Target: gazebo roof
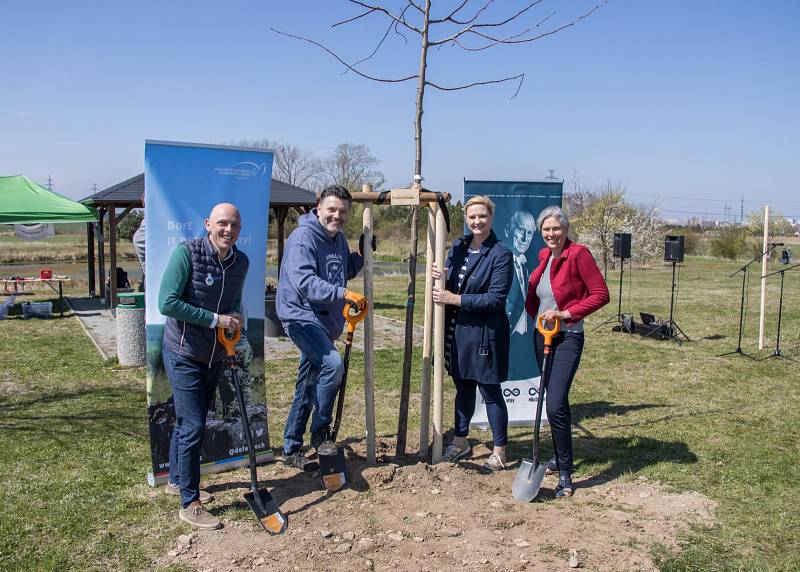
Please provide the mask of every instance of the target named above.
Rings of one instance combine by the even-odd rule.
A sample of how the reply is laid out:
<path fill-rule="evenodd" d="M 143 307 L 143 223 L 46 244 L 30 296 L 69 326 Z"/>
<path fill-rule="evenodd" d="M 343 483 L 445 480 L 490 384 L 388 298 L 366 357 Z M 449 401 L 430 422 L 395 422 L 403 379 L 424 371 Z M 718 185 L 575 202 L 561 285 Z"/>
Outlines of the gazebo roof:
<path fill-rule="evenodd" d="M 144 179 L 144 174 L 140 174 L 131 178 L 116 184 L 83 199 L 79 202 L 96 207 L 102 206 L 122 208 L 129 207 L 142 208 L 141 197 L 145 190 Z M 270 207 L 316 206 L 317 201 L 315 192 L 271 178 Z"/>

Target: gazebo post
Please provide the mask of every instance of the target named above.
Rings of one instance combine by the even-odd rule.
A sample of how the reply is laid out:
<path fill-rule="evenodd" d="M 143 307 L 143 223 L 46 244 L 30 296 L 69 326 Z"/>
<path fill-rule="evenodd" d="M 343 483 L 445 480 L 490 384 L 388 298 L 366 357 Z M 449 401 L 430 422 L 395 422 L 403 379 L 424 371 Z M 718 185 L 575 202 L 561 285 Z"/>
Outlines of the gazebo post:
<path fill-rule="evenodd" d="M 117 265 L 116 254 L 116 207 L 111 205 L 108 212 L 109 216 L 109 241 L 110 271 L 110 306 L 113 311 L 116 305 L 117 283 L 117 274 L 116 269 Z"/>
<path fill-rule="evenodd" d="M 95 271 L 95 264 L 94 223 L 87 223 L 87 259 L 88 281 L 89 296 L 93 298 L 96 292 Z"/>
<path fill-rule="evenodd" d="M 99 218 L 97 229 L 98 255 L 98 268 L 100 292 L 101 298 L 106 299 L 108 294 L 106 290 L 105 253 L 104 220 L 106 213 L 106 209 L 103 207 L 98 210 Z"/>
<path fill-rule="evenodd" d="M 285 238 L 284 240 L 285 228 L 285 223 L 288 213 L 288 207 L 273 207 L 277 223 L 277 253 L 278 259 L 277 266 L 278 278 L 279 280 L 282 260 L 284 254 Z"/>

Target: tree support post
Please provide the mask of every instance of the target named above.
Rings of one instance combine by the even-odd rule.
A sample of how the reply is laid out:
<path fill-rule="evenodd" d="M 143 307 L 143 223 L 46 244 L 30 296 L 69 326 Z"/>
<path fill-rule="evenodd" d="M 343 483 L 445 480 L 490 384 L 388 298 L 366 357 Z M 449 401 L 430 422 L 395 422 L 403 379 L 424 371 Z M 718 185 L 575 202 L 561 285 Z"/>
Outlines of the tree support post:
<path fill-rule="evenodd" d="M 430 448 L 429 439 L 431 389 L 431 363 L 433 324 L 433 316 L 434 312 L 432 292 L 433 288 L 432 267 L 434 260 L 435 234 L 436 215 L 434 206 L 429 205 L 427 209 L 427 237 L 424 303 L 424 327 L 422 357 L 423 365 L 421 386 L 420 435 L 419 457 L 428 458 Z"/>
<path fill-rule="evenodd" d="M 375 407 L 374 378 L 374 338 L 373 261 L 374 257 L 371 246 L 373 234 L 373 203 L 364 203 L 362 219 L 363 224 L 362 231 L 364 235 L 364 294 L 368 304 L 364 330 L 364 369 L 366 454 L 368 466 L 375 466 L 376 462 Z M 363 188 L 364 192 L 371 192 L 371 185 L 365 184 Z"/>
<path fill-rule="evenodd" d="M 432 463 L 435 464 L 441 461 L 443 441 L 443 387 L 444 375 L 445 305 L 436 303 L 434 310 L 434 345 L 433 382 L 433 440 Z M 435 259 L 439 265 L 445 260 L 445 244 L 447 233 L 444 214 L 438 204 L 435 208 L 436 215 L 435 242 Z M 436 281 L 436 286 L 443 290 L 445 286 L 445 278 L 443 273 L 441 278 Z"/>

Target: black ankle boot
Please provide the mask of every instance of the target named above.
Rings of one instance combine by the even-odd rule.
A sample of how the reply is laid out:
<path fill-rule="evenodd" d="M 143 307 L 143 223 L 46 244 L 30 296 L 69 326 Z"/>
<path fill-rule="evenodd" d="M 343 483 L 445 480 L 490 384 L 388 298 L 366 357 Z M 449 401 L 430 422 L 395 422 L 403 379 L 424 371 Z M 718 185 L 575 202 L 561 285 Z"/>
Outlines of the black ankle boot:
<path fill-rule="evenodd" d="M 574 493 L 574 486 L 571 479 L 571 474 L 566 471 L 560 471 L 560 474 L 558 484 L 556 488 L 555 496 L 558 498 L 571 497 Z"/>

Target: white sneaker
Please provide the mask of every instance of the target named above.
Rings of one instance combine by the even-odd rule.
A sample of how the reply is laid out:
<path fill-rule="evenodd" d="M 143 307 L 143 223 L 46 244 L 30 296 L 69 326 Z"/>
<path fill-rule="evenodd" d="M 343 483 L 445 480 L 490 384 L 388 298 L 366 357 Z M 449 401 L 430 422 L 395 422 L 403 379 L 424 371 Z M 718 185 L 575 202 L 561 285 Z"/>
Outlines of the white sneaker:
<path fill-rule="evenodd" d="M 468 441 L 467 441 L 462 449 L 451 442 L 443 453 L 442 460 L 454 463 L 460 459 L 465 457 L 471 453 L 471 447 Z"/>
<path fill-rule="evenodd" d="M 506 469 L 505 460 L 505 455 L 499 455 L 494 452 L 492 452 L 489 458 L 482 466 L 483 470 L 494 471 L 498 471 Z"/>

